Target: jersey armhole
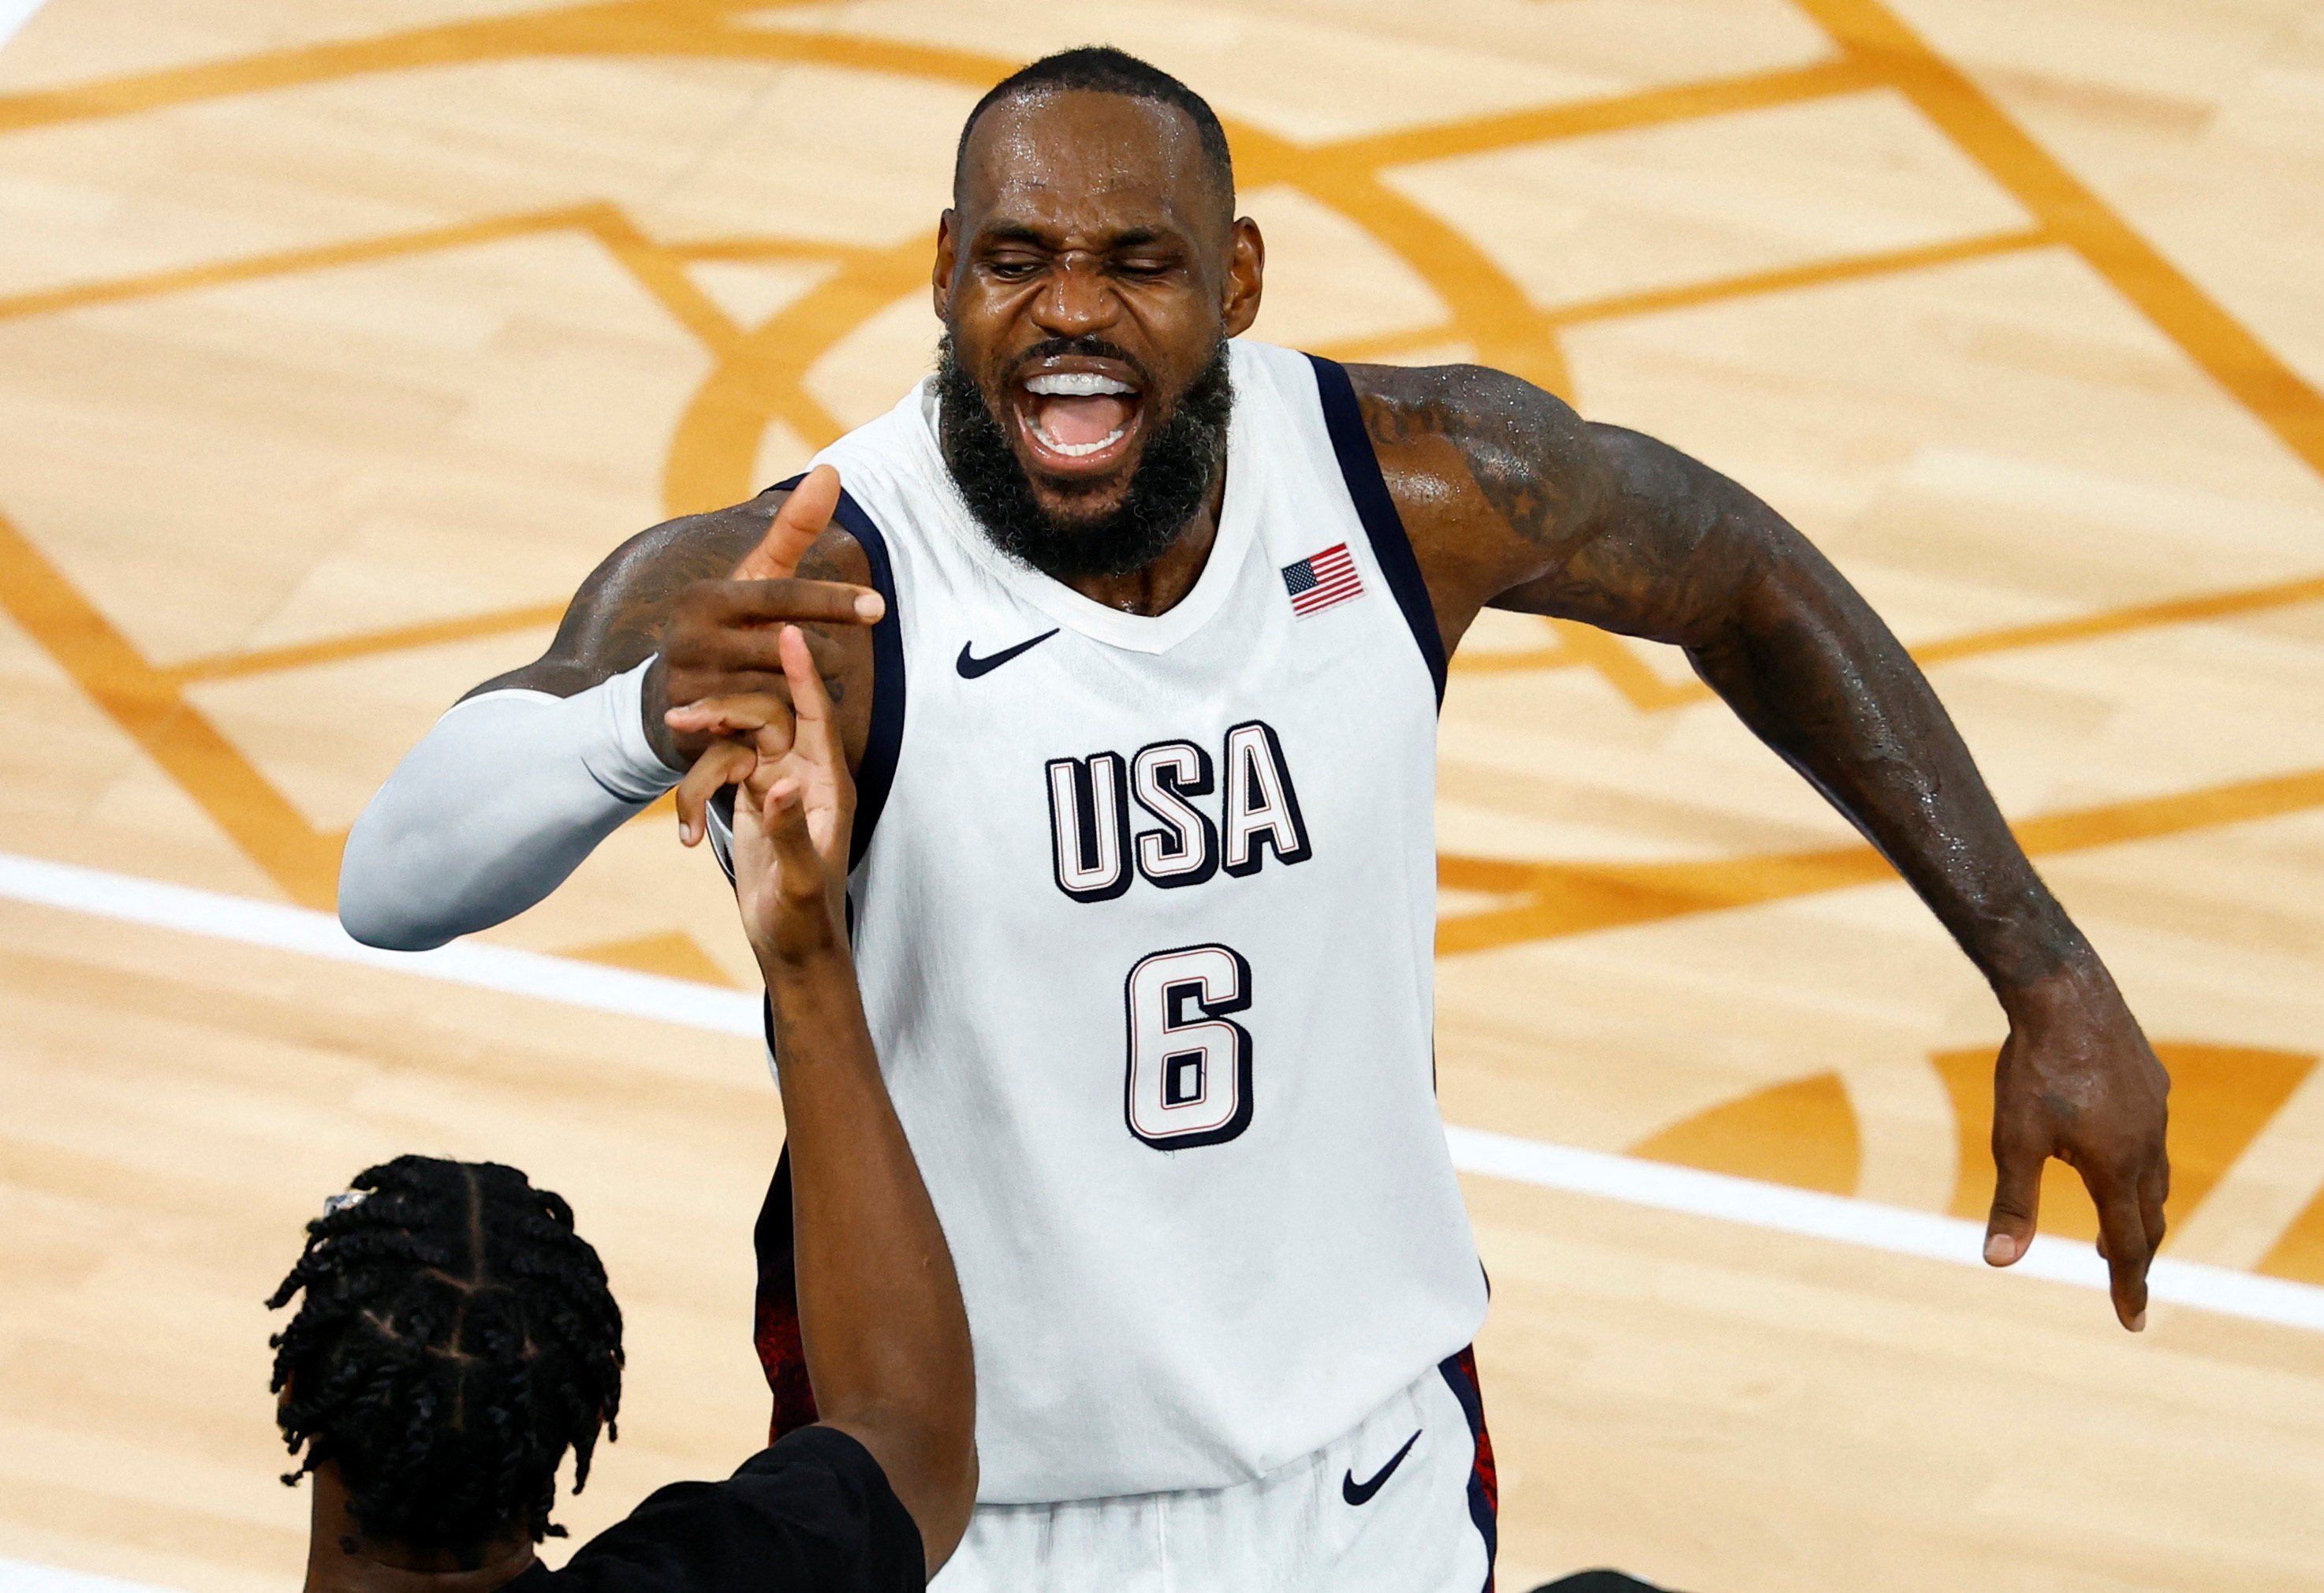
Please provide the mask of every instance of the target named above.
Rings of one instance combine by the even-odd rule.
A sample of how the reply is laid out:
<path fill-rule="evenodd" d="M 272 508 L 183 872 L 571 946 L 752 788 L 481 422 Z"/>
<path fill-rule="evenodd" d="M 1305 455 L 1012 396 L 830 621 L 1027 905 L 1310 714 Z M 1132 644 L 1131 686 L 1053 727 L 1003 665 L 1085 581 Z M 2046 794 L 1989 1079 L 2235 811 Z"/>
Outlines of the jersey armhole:
<path fill-rule="evenodd" d="M 855 774 L 856 806 L 851 838 L 850 869 L 862 861 L 891 787 L 900 749 L 906 711 L 906 666 L 900 631 L 900 612 L 890 557 L 882 533 L 854 499 L 843 490 L 833 519 L 858 542 L 867 558 L 871 584 L 886 603 L 886 615 L 872 628 L 873 698 L 866 746 Z M 805 478 L 802 474 L 778 483 L 770 491 L 789 491 Z"/>
<path fill-rule="evenodd" d="M 1347 489 L 1383 576 L 1387 581 L 1427 667 L 1440 711 L 1446 686 L 1447 660 L 1433 605 L 1405 527 L 1387 484 L 1362 421 L 1360 405 L 1344 365 L 1311 354 L 1306 355 L 1315 372 L 1325 426 Z"/>

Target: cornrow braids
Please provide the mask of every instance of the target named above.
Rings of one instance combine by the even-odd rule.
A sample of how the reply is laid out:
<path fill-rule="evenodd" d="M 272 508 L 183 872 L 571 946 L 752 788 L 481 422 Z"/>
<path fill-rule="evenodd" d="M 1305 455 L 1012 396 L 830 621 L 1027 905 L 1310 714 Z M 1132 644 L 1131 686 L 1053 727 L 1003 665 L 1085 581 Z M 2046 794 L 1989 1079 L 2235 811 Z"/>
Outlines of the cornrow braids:
<path fill-rule="evenodd" d="M 568 1447 L 576 1454 L 575 1492 L 586 1483 L 600 1426 L 613 1439 L 622 1365 L 621 1317 L 596 1251 L 576 1233 L 568 1203 L 506 1165 L 406 1156 L 366 1170 L 308 1227 L 304 1253 L 267 1303 L 277 1310 L 303 1290 L 299 1312 L 272 1340 L 279 1423 L 291 1455 L 306 1454 L 286 1486 L 328 1460 L 340 1469 L 355 1523 L 366 1535 L 418 1549 L 459 1552 L 522 1528 L 536 1541 L 564 1532 L 550 1524 L 558 1469 Z"/>

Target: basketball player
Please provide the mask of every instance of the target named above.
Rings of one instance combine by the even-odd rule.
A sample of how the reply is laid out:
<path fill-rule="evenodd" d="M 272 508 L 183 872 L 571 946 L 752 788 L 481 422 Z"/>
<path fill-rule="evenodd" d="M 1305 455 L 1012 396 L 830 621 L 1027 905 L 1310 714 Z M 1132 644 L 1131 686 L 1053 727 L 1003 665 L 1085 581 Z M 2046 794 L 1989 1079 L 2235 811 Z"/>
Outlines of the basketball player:
<path fill-rule="evenodd" d="M 1241 338 L 1260 308 L 1263 242 L 1235 206 L 1227 141 L 1206 104 L 1178 81 L 1115 51 L 1050 57 L 997 86 L 968 119 L 933 262 L 939 367 L 891 411 L 832 445 L 801 482 L 637 536 L 591 576 L 542 659 L 477 688 L 401 764 L 349 837 L 340 912 L 359 939 L 420 948 L 500 920 L 541 898 L 607 833 L 679 778 L 682 831 L 727 845 L 712 793 L 756 761 L 733 733 L 783 727 L 772 626 L 813 622 L 860 787 L 850 904 L 871 1030 L 962 1269 L 981 1388 L 982 1501 L 944 1593 L 1098 1588 L 1476 1590 L 1489 1579 L 1495 1485 L 1469 1347 L 1487 1295 L 1432 1096 L 1433 737 L 1448 654 L 1483 606 L 1580 620 L 1683 647 L 1704 679 L 1891 859 L 1989 980 L 2011 1023 L 1997 1064 L 1990 1262 L 2010 1264 L 2031 1240 L 2043 1157 L 2069 1159 L 2096 1196 L 2120 1321 L 2143 1325 L 2146 1264 L 2163 1232 L 2165 1078 L 2103 965 L 2021 853 L 1930 686 L 1877 616 L 1794 529 L 1740 486 L 1648 437 L 1583 421 L 1554 395 L 1490 369 L 1342 366 Z M 806 1416 L 786 1301 L 779 1172 L 762 1250 L 761 1342 L 782 1425 Z"/>
<path fill-rule="evenodd" d="M 807 1359 L 825 1414 L 749 1460 L 726 1482 L 666 1487 L 552 1573 L 535 1560 L 568 1448 L 577 1492 L 620 1402 L 621 1319 L 595 1252 L 575 1232 L 569 1207 L 511 1167 L 407 1156 L 367 1171 L 309 1227 L 307 1248 L 270 1305 L 305 1294 L 300 1312 L 275 1341 L 279 1424 L 315 1484 L 306 1593 L 911 1593 L 946 1559 L 968 1519 L 975 1488 L 973 1373 L 963 1304 L 945 1242 L 875 1063 L 839 921 L 853 787 L 801 633 L 787 639 L 800 723 L 795 745 L 770 750 L 737 806 L 733 852 L 743 917 L 767 981 L 794 1175 Z"/>

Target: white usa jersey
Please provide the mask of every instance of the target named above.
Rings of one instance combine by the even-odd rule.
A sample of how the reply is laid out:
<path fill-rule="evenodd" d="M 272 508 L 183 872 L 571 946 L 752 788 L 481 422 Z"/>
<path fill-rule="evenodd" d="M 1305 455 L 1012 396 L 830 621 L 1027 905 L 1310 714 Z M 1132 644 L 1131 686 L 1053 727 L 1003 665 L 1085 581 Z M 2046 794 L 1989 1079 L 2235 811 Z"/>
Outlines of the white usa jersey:
<path fill-rule="evenodd" d="M 1434 1099 L 1434 737 L 1444 660 L 1427 596 L 1339 366 L 1240 340 L 1230 346 L 1235 395 L 1220 529 L 1201 577 L 1176 607 L 1152 618 L 1111 611 L 998 552 L 956 493 L 938 450 L 933 380 L 819 456 L 843 477 L 842 523 L 862 541 L 895 618 L 875 631 L 874 732 L 862 760 L 852 898 L 857 964 L 878 1055 L 954 1251 L 974 1339 L 983 1502 L 1048 1501 L 1238 1485 L 1324 1446 L 1472 1339 L 1485 1313 L 1485 1285 Z"/>

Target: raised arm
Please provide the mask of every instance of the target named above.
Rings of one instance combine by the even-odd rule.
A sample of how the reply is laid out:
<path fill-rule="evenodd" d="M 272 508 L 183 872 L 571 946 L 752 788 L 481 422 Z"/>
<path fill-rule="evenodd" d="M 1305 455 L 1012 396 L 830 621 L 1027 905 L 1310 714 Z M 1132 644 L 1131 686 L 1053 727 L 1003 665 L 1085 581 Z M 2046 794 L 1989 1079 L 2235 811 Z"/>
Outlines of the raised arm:
<path fill-rule="evenodd" d="M 1930 684 L 1878 616 L 1794 527 L 1745 489 L 1679 451 L 1633 431 L 1586 423 L 1554 396 L 1503 373 L 1467 367 L 1352 371 L 1381 465 L 1408 522 L 1449 645 L 1484 605 L 1565 618 L 1683 648 L 1698 673 L 1756 732 L 1856 825 L 1914 887 L 1992 985 L 2010 1024 L 1997 1065 L 1994 1147 L 1998 1174 L 1986 1258 L 2005 1266 L 2022 1256 L 2034 1231 L 2042 1165 L 2053 1155 L 2079 1170 L 2097 1204 L 2118 1317 L 2134 1331 L 2144 1324 L 2146 1266 L 2163 1234 L 2165 1076 L 2104 965 L 2024 855 Z"/>
<path fill-rule="evenodd" d="M 391 949 L 420 950 L 505 919 L 543 899 L 610 833 L 677 781 L 707 741 L 670 729 L 667 711 L 705 697 L 742 692 L 784 693 L 773 628 L 783 620 L 816 624 L 810 642 L 839 705 L 851 755 L 859 753 L 868 723 L 872 673 L 868 626 L 883 611 L 860 547 L 828 521 L 838 495 L 837 475 L 825 468 L 789 493 L 770 493 L 731 509 L 668 522 L 626 542 L 581 585 L 547 652 L 530 665 L 478 685 L 447 713 L 393 772 L 351 830 L 342 864 L 338 910 L 355 938 Z"/>
<path fill-rule="evenodd" d="M 689 718 L 702 731 L 747 739 L 756 756 L 736 766 L 734 855 L 738 904 L 768 989 L 792 1166 L 794 1238 L 803 1348 L 820 1421 L 846 1432 L 869 1450 L 919 1527 L 931 1576 L 964 1533 L 976 1493 L 973 1369 L 965 1312 L 949 1249 L 876 1063 L 842 924 L 853 793 L 831 710 L 798 631 L 787 628 L 782 637 L 798 714 L 795 738 L 772 697 L 725 698 L 698 705 Z"/>

